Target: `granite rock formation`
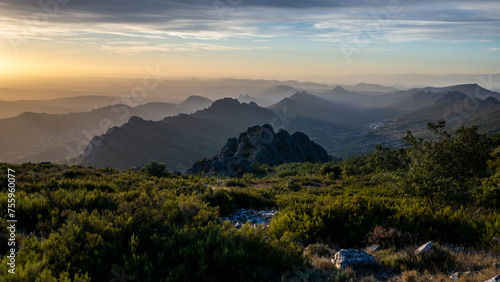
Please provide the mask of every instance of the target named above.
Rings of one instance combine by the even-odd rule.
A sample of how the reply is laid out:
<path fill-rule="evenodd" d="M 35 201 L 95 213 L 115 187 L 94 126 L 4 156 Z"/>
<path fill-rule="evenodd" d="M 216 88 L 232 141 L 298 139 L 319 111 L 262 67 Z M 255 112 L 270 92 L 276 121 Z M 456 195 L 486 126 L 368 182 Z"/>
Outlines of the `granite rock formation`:
<path fill-rule="evenodd" d="M 222 175 L 237 176 L 245 173 L 251 171 L 250 165 L 255 162 L 272 166 L 294 162 L 327 162 L 332 159 L 321 146 L 310 140 L 308 136 L 300 132 L 296 132 L 291 135 L 286 131 L 281 129 L 276 134 L 271 125 L 267 125 L 250 127 L 246 132 L 241 133 L 238 138 L 230 138 L 219 154 L 210 159 L 203 159 L 194 163 L 188 173 L 198 174 L 205 173 L 217 173 Z"/>

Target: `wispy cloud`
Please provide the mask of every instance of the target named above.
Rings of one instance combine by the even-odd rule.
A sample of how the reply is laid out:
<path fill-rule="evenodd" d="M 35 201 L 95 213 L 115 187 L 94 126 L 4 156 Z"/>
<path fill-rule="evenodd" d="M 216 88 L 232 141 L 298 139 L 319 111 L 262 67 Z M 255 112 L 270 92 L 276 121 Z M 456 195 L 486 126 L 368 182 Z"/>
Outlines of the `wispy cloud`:
<path fill-rule="evenodd" d="M 108 42 L 105 44 L 110 45 L 118 44 L 122 45 L 124 44 L 127 45 L 143 45 L 148 43 L 145 41 L 114 41 L 112 42 Z"/>
<path fill-rule="evenodd" d="M 435 1 L 426 0 L 418 1 L 401 0 L 398 9 L 391 9 L 387 0 L 364 1 L 360 0 L 348 1 L 325 1 L 321 0 L 311 1 L 242 1 L 240 5 L 234 7 L 224 3 L 225 21 L 219 17 L 221 8 L 215 7 L 211 1 L 194 0 L 158 1 L 150 0 L 138 1 L 89 0 L 70 2 L 66 5 L 58 7 L 58 11 L 48 16 L 48 23 L 37 29 L 38 33 L 57 36 L 56 30 L 62 30 L 61 36 L 65 35 L 65 29 L 97 33 L 112 34 L 152 39 L 164 36 L 174 36 L 185 39 L 216 40 L 237 37 L 268 37 L 273 35 L 292 36 L 321 34 L 320 30 L 330 30 L 335 33 L 350 34 L 368 27 L 379 29 L 381 34 L 394 41 L 411 40 L 437 40 L 445 38 L 462 40 L 467 39 L 475 40 L 482 37 L 499 38 L 497 30 L 500 30 L 500 2 L 496 1 Z M 37 13 L 45 13 L 36 1 L 20 0 L 14 1 L 0 0 L 0 18 L 10 19 L 10 26 L 0 28 L 0 34 L 12 36 L 13 32 L 23 28 L 24 22 L 17 20 L 23 18 L 30 19 Z M 36 31 L 28 26 L 29 32 Z M 419 31 L 419 36 L 411 35 Z"/>
<path fill-rule="evenodd" d="M 69 45 L 74 41 L 74 48 L 87 48 L 126 55 L 156 52 L 220 52 L 264 51 L 272 49 L 290 50 L 294 46 L 287 43 L 289 38 L 300 39 L 301 46 L 295 49 L 315 48 L 317 44 L 331 45 L 322 42 L 337 44 L 384 43 L 389 44 L 405 42 L 446 42 L 450 44 L 457 42 L 485 42 L 500 41 L 500 0 L 481 0 L 472 2 L 464 0 L 421 0 L 417 1 L 405 0 L 394 1 L 384 0 L 310 0 L 271 1 L 267 0 L 221 1 L 222 6 L 216 6 L 212 0 L 155 0 L 133 1 L 100 0 L 70 1 L 64 5 L 44 9 L 34 0 L 0 0 L 0 37 L 9 40 L 15 40 L 20 37 L 31 40 L 51 40 Z M 392 46 L 374 46 L 370 50 L 381 52 L 393 50 Z M 44 15 L 48 16 L 46 21 L 34 22 L 34 15 Z M 71 46 L 64 46 L 64 53 L 71 53 Z M 489 51 L 498 51 L 498 48 L 488 48 Z"/>
<path fill-rule="evenodd" d="M 219 44 L 197 43 L 173 44 L 168 44 L 148 45 L 126 44 L 128 43 L 120 44 L 117 42 L 111 42 L 115 44 L 106 44 L 101 47 L 102 50 L 109 51 L 113 51 L 118 53 L 127 55 L 131 55 L 144 52 L 184 52 L 207 51 L 219 52 L 226 51 L 245 51 L 261 49 L 267 49 L 270 47 L 261 47 L 257 46 L 252 48 L 243 46 L 230 46 Z"/>

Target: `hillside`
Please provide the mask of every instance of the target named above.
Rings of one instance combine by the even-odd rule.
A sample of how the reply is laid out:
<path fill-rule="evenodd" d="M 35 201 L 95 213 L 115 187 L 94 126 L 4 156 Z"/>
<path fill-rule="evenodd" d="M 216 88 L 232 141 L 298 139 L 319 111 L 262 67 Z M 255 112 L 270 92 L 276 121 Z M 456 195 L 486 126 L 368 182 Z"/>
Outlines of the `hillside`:
<path fill-rule="evenodd" d="M 428 125 L 435 133 L 431 139 L 419 139 L 421 135 L 407 135 L 408 147 L 401 149 L 378 148 L 374 153 L 326 163 L 289 163 L 277 166 L 255 164 L 241 177 L 229 178 L 215 174 L 207 176 L 175 174 L 165 169 L 163 164 L 149 163 L 139 170 L 118 170 L 47 164 L 0 164 L 0 170 L 9 172 L 19 186 L 15 192 L 22 201 L 16 208 L 16 242 L 20 247 L 16 254 L 16 275 L 30 282 L 41 277 L 48 281 L 109 281 L 123 276 L 131 280 L 201 281 L 288 281 L 292 280 L 321 281 L 335 280 L 352 281 L 447 281 L 451 276 L 470 281 L 483 281 L 497 275 L 500 262 L 499 226 L 500 148 L 499 135 L 480 135 L 475 128 L 461 128 L 453 133 L 440 123 Z M 9 281 L 9 258 L 4 254 L 0 268 L 0 280 Z M 0 201 L 0 225 L 7 231 L 7 200 Z M 0 236 L 0 252 L 9 253 L 8 236 Z M 347 251 L 364 260 L 345 260 L 340 257 Z M 7 199 L 9 191 L 3 189 L 0 193 L 1 199 Z M 2 178 L 2 185 L 7 186 L 7 178 Z M 235 101 L 223 101 L 219 106 Z"/>
<path fill-rule="evenodd" d="M 382 96 L 379 97 L 379 107 L 386 107 L 403 113 L 407 113 L 421 109 L 434 103 L 435 100 L 451 92 L 458 92 L 462 93 L 468 97 L 484 100 L 490 97 L 500 100 L 500 94 L 483 88 L 476 84 L 466 84 L 462 85 L 457 85 L 446 87 L 433 87 L 415 88 L 405 91 L 399 91 Z"/>
<path fill-rule="evenodd" d="M 441 120 L 445 120 L 450 128 L 455 129 L 461 126 L 470 126 L 477 125 L 481 133 L 493 133 L 500 132 L 499 121 L 500 123 L 500 102 L 492 98 L 482 100 L 475 98 L 471 98 L 460 92 L 451 92 L 434 99 L 433 103 L 419 110 L 382 121 L 377 124 L 376 128 L 372 128 L 364 133 L 375 133 L 380 136 L 394 140 L 400 139 L 400 145 L 402 142 L 401 138 L 406 134 L 405 129 L 421 134 L 424 136 L 430 136 L 425 134 L 426 130 L 426 126 L 428 122 L 436 122 Z M 378 143 L 384 143 L 381 139 Z"/>
<path fill-rule="evenodd" d="M 362 94 L 369 95 L 375 95 L 373 96 L 381 95 L 384 93 L 390 93 L 398 91 L 398 89 L 394 87 L 390 86 L 382 86 L 377 84 L 363 83 L 359 83 L 355 85 L 341 85 L 341 87 L 346 89 L 346 90 Z"/>
<path fill-rule="evenodd" d="M 263 91 L 255 95 L 255 97 L 263 100 L 268 101 L 271 103 L 275 103 L 280 101 L 288 97 L 289 97 L 295 93 L 301 91 L 296 88 L 286 85 L 277 85 Z"/>
<path fill-rule="evenodd" d="M 254 125 L 270 124 L 276 129 L 282 128 L 292 133 L 298 131 L 303 132 L 326 149 L 329 155 L 342 158 L 373 150 L 375 145 L 400 146 L 407 127 L 416 132 L 423 132 L 427 121 L 447 120 L 452 125 L 480 125 L 481 132 L 498 132 L 500 122 L 499 107 L 494 98 L 498 94 L 473 84 L 436 88 L 426 87 L 373 96 L 351 92 L 339 86 L 329 91 L 314 95 L 307 92 L 297 92 L 266 108 L 250 103 L 251 107 L 241 108 L 236 100 L 226 105 L 211 109 L 211 100 L 198 96 L 190 97 L 180 104 L 162 103 L 149 103 L 132 108 L 125 105 L 115 105 L 84 112 L 55 115 L 49 114 L 27 113 L 13 118 L 0 120 L 0 126 L 6 134 L 0 141 L 0 160 L 15 162 L 29 162 L 57 161 L 82 154 L 93 137 L 106 133 L 110 127 L 124 125 L 134 115 L 145 121 L 155 121 L 150 129 L 157 132 L 146 131 L 140 128 L 141 120 L 135 120 L 135 125 L 120 129 L 102 138 L 118 146 L 97 146 L 104 157 L 87 158 L 93 154 L 87 154 L 83 159 L 84 165 L 120 167 L 140 166 L 152 160 L 169 162 L 171 169 L 185 171 L 197 160 L 215 155 L 229 138 Z M 184 115 L 170 119 L 162 118 L 183 113 L 193 113 L 198 110 L 203 110 L 190 116 Z M 247 95 L 239 99 L 252 101 L 254 97 Z M 123 157 L 126 152 L 138 152 L 129 157 Z M 279 89 L 291 90 L 291 87 L 281 85 Z M 137 136 L 133 141 L 124 136 Z M 147 144 L 147 148 L 137 149 L 142 144 Z M 493 97 L 480 99 L 488 95 Z M 191 139 L 190 134 L 197 137 Z M 118 132 L 123 132 L 123 138 Z"/>
<path fill-rule="evenodd" d="M 137 116 L 147 120 L 160 120 L 167 116 L 171 116 L 181 113 L 190 113 L 209 106 L 212 102 L 205 98 L 189 98 L 181 104 L 159 103 L 150 103 L 134 107 L 119 104 L 119 105 L 108 106 L 90 111 L 65 114 L 44 114 L 27 112 L 13 118 L 0 119 L 0 127 L 5 135 L 0 140 L 0 160 L 14 162 L 33 162 L 56 161 L 81 154 L 83 150 L 94 136 L 106 133 L 108 129 L 114 126 L 120 126 L 127 122 L 130 117 Z"/>
<path fill-rule="evenodd" d="M 170 170 L 186 171 L 196 160 L 206 157 L 210 157 L 218 153 L 227 140 L 254 125 L 267 123 L 273 118 L 273 114 L 270 110 L 259 107 L 255 103 L 241 104 L 236 100 L 227 98 L 216 101 L 208 108 L 190 115 L 184 114 L 166 118 L 157 122 L 147 121 L 134 117 L 127 123 L 121 127 L 114 127 L 104 135 L 93 139 L 85 150 L 82 160 L 82 164 L 88 166 L 121 168 L 138 167 L 151 161 L 165 162 Z"/>
<path fill-rule="evenodd" d="M 185 171 L 198 159 L 211 157 L 217 154 L 228 139 L 255 125 L 270 124 L 275 130 L 282 128 L 292 133 L 299 131 L 305 133 L 314 141 L 325 148 L 330 155 L 338 156 L 342 154 L 342 150 L 334 145 L 342 136 L 338 134 L 361 128 L 371 120 L 385 118 L 388 113 L 375 110 L 369 110 L 357 109 L 324 100 L 305 92 L 299 92 L 266 109 L 259 107 L 256 103 L 242 104 L 236 100 L 228 98 L 215 101 L 210 108 L 188 115 L 181 115 L 165 119 L 159 122 L 146 122 L 135 118 L 120 128 L 114 128 L 104 135 L 93 139 L 89 145 L 82 159 L 82 164 L 88 166 L 124 168 L 142 165 L 152 160 L 166 163 L 169 169 L 174 170 Z"/>
<path fill-rule="evenodd" d="M 359 94 L 348 90 L 340 86 L 336 86 L 336 87 L 326 92 L 317 94 L 315 95 L 319 97 L 332 102 L 344 104 L 352 106 L 365 107 L 369 107 L 377 101 L 378 97 L 376 96 Z"/>
<path fill-rule="evenodd" d="M 436 122 L 445 119 L 453 126 L 479 124 L 481 132 L 490 133 L 500 131 L 500 107 L 493 98 L 482 100 L 470 97 L 459 91 L 442 92 L 442 88 L 424 90 L 420 89 L 398 92 L 398 99 L 394 99 L 394 93 L 375 97 L 382 104 L 392 99 L 391 107 L 354 107 L 340 103 L 328 101 L 304 91 L 296 93 L 267 108 L 263 108 L 254 103 L 242 104 L 232 99 L 224 99 L 217 101 L 209 108 L 190 115 L 181 115 L 155 122 L 146 122 L 136 118 L 121 128 L 116 128 L 104 135 L 91 141 L 82 160 L 82 164 L 89 166 L 122 168 L 142 166 L 152 160 L 166 163 L 170 170 L 186 171 L 197 160 L 216 155 L 228 139 L 255 125 L 270 124 L 276 130 L 281 128 L 291 133 L 299 131 L 304 133 L 321 146 L 332 156 L 343 158 L 374 150 L 375 145 L 381 144 L 391 147 L 401 146 L 407 128 L 415 132 L 424 132 L 428 121 Z M 463 85 L 451 89 L 462 89 Z"/>

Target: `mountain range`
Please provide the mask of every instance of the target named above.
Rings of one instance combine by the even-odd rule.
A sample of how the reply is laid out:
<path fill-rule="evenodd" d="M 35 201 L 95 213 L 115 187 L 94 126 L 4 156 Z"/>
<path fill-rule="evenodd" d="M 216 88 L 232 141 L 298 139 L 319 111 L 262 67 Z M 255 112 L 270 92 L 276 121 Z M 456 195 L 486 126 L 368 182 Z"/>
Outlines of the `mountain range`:
<path fill-rule="evenodd" d="M 295 83 L 271 85 L 275 81 L 263 81 L 267 87 L 253 94 L 238 94 L 237 99 L 225 98 L 213 101 L 200 96 L 192 96 L 179 104 L 156 102 L 133 107 L 125 105 L 110 105 L 89 111 L 61 114 L 24 113 L 12 118 L 0 119 L 0 127 L 4 135 L 0 140 L 0 161 L 25 162 L 59 161 L 77 156 L 76 162 L 88 166 L 123 168 L 138 167 L 152 160 L 166 163 L 170 170 L 184 171 L 190 168 L 195 161 L 216 155 L 228 140 L 253 126 L 269 124 L 276 130 L 283 129 L 291 133 L 301 131 L 326 150 L 329 155 L 344 158 L 373 150 L 374 145 L 399 146 L 407 130 L 424 135 L 427 122 L 446 119 L 451 129 L 461 125 L 480 124 L 480 131 L 486 133 L 500 131 L 500 94 L 483 88 L 476 84 L 467 84 L 442 87 L 424 87 L 402 90 L 383 86 L 367 84 L 330 86 L 319 84 L 311 84 L 312 91 L 303 91 L 295 86 L 308 86 Z M 253 85 L 254 81 L 227 79 L 223 83 L 236 86 L 240 83 L 245 86 Z"/>
<path fill-rule="evenodd" d="M 185 171 L 198 159 L 211 157 L 217 154 L 223 146 L 228 138 L 234 137 L 251 126 L 269 123 L 274 116 L 271 110 L 263 108 L 252 102 L 248 104 L 242 103 L 230 98 L 225 98 L 214 102 L 211 107 L 192 114 L 182 114 L 171 117 L 167 117 L 160 121 L 147 121 L 137 117 L 130 118 L 129 122 L 120 127 L 114 127 L 105 134 L 100 136 L 94 137 L 85 150 L 82 159 L 82 164 L 86 166 L 125 168 L 138 167 L 150 161 L 165 162 L 170 170 Z"/>
<path fill-rule="evenodd" d="M 180 115 L 166 118 L 156 122 L 133 118 L 125 126 L 112 128 L 106 134 L 96 137 L 91 141 L 82 158 L 82 164 L 88 166 L 125 168 L 141 166 L 151 160 L 166 163 L 170 170 L 186 171 L 197 160 L 216 155 L 225 142 L 250 127 L 257 125 L 270 124 L 276 129 L 284 129 L 290 132 L 302 131 L 315 142 L 324 147 L 330 155 L 342 158 L 373 150 L 374 145 L 398 146 L 408 129 L 418 133 L 424 132 L 428 121 L 448 120 L 451 128 L 463 124 L 479 124 L 481 132 L 496 132 L 500 130 L 500 105 L 495 98 L 498 94 L 481 88 L 476 85 L 458 85 L 453 87 L 439 88 L 413 89 L 376 96 L 382 100 L 368 107 L 360 107 L 326 100 L 304 91 L 298 92 L 267 108 L 260 107 L 255 102 L 241 103 L 235 99 L 227 98 L 215 101 L 210 108 L 188 115 Z M 395 105 L 414 104 L 416 99 L 428 100 L 428 103 L 422 103 L 417 106 L 400 109 Z M 476 93 L 484 93 L 480 98 L 489 97 L 483 100 L 476 97 Z M 356 95 L 370 96 L 352 92 Z M 342 91 L 346 96 L 350 92 Z M 459 111 L 460 106 L 465 110 Z"/>
<path fill-rule="evenodd" d="M 76 96 L 78 97 L 63 98 L 44 100 L 29 100 L 7 101 L 0 101 L 0 107 L 2 110 L 0 113 L 0 119 L 14 117 L 26 112 L 54 114 L 63 114 L 73 112 L 91 111 L 91 110 L 107 106 L 112 105 L 114 101 L 119 101 L 121 98 L 108 96 Z"/>
<path fill-rule="evenodd" d="M 58 114 L 35 113 L 27 112 L 12 118 L 0 119 L 0 125 L 3 135 L 0 141 L 0 160 L 11 162 L 29 162 L 56 161 L 81 154 L 87 145 L 93 137 L 106 133 L 108 129 L 114 126 L 121 126 L 134 116 L 140 117 L 147 120 L 160 120 L 167 116 L 172 116 L 181 113 L 191 113 L 210 106 L 212 102 L 209 99 L 193 95 L 180 104 L 162 103 L 149 103 L 135 107 L 119 104 L 100 108 L 85 112 Z"/>

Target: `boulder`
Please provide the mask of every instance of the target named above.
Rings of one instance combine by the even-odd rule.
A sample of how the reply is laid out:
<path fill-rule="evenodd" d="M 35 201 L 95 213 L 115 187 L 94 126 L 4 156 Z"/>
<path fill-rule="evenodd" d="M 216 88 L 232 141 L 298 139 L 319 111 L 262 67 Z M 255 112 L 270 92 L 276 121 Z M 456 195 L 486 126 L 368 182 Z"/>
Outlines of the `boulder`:
<path fill-rule="evenodd" d="M 332 261 L 338 269 L 343 269 L 350 266 L 355 267 L 370 265 L 377 263 L 374 257 L 365 252 L 360 250 L 350 249 L 342 249 L 334 255 Z"/>
<path fill-rule="evenodd" d="M 453 271 L 450 276 L 449 278 L 454 281 L 458 281 L 459 280 L 460 272 L 457 272 Z"/>
<path fill-rule="evenodd" d="M 415 255 L 420 255 L 424 253 L 426 253 L 430 251 L 433 245 L 433 243 L 434 242 L 430 241 L 425 244 L 421 246 L 415 251 Z"/>
<path fill-rule="evenodd" d="M 498 275 L 496 275 L 496 276 L 489 279 L 483 282 L 496 282 L 500 281 L 500 274 Z"/>
<path fill-rule="evenodd" d="M 382 249 L 378 246 L 380 245 L 374 244 L 370 246 L 366 249 L 371 252 L 376 252 L 381 250 Z"/>

